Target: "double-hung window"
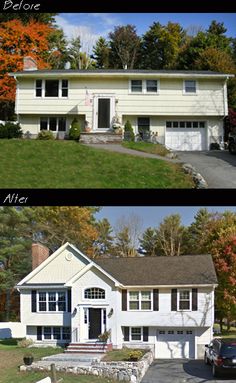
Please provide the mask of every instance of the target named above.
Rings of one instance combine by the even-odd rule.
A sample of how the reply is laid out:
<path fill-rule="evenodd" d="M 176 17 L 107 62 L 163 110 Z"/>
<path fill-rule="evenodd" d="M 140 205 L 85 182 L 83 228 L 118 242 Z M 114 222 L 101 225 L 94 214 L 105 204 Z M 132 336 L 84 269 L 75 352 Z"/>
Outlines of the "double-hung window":
<path fill-rule="evenodd" d="M 61 291 L 62 292 L 51 291 L 49 292 L 39 292 L 38 295 L 38 311 L 43 312 L 62 312 L 66 311 L 66 293 Z"/>
<path fill-rule="evenodd" d="M 146 80 L 146 92 L 149 93 L 157 93 L 158 89 L 157 82 L 157 80 Z"/>
<path fill-rule="evenodd" d="M 142 85 L 142 80 L 131 80 L 131 92 L 142 93 L 143 88 Z"/>
<path fill-rule="evenodd" d="M 190 290 L 179 290 L 179 294 L 178 305 L 179 310 L 190 310 L 191 308 L 191 297 Z"/>
<path fill-rule="evenodd" d="M 184 92 L 187 93 L 196 93 L 196 81 L 194 80 L 185 80 L 184 83 Z"/>
<path fill-rule="evenodd" d="M 129 294 L 129 310 L 151 310 L 151 291 L 130 291 Z"/>

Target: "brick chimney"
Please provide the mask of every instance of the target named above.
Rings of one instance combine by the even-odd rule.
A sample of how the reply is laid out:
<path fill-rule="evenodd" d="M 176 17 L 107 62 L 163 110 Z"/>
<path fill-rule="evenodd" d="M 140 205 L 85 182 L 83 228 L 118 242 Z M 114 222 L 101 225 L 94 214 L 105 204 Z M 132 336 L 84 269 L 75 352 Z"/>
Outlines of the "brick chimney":
<path fill-rule="evenodd" d="M 33 270 L 37 267 L 44 261 L 48 258 L 49 254 L 49 249 L 41 244 L 37 243 L 33 243 L 35 244 L 32 244 L 32 270 Z"/>
<path fill-rule="evenodd" d="M 37 70 L 37 64 L 35 60 L 31 57 L 30 56 L 26 56 L 25 58 L 24 56 L 23 63 L 23 70 L 26 71 L 30 71 Z"/>

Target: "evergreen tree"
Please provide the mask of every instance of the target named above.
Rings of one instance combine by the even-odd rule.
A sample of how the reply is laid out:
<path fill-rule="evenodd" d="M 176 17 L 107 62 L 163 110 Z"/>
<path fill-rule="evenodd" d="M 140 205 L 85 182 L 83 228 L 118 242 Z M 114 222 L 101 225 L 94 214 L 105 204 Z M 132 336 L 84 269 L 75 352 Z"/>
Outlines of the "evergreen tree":
<path fill-rule="evenodd" d="M 114 238 L 112 234 L 113 230 L 109 222 L 106 218 L 104 218 L 96 223 L 96 227 L 98 232 L 98 237 L 94 244 L 95 248 L 95 257 L 100 256 L 109 256 L 112 252 L 113 240 Z"/>
<path fill-rule="evenodd" d="M 109 43 L 102 37 L 100 37 L 93 48 L 93 53 L 92 58 L 95 60 L 96 64 L 95 63 L 96 68 L 103 69 L 108 69 L 110 66 L 109 60 L 110 58 L 110 50 Z"/>
<path fill-rule="evenodd" d="M 161 255 L 157 252 L 159 252 L 159 247 L 157 241 L 157 235 L 156 230 L 150 227 L 148 227 L 145 231 L 140 239 L 140 245 L 143 250 L 145 250 L 145 254 L 148 256 L 156 256 Z"/>

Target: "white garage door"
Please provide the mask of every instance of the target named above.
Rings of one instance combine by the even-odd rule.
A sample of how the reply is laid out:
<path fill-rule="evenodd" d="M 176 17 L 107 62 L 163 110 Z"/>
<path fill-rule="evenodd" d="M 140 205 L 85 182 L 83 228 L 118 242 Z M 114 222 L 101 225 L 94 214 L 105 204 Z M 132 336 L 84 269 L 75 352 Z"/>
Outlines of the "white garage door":
<path fill-rule="evenodd" d="M 178 329 L 176 330 L 157 330 L 157 337 L 155 349 L 155 357 L 159 359 L 164 358 L 162 359 L 193 358 L 195 353 L 194 350 L 195 349 L 194 344 L 194 335 L 193 330 L 187 330 Z"/>
<path fill-rule="evenodd" d="M 203 128 L 190 128 L 192 129 L 184 128 L 166 128 L 166 132 L 165 145 L 169 148 L 174 150 L 185 151 L 197 151 L 206 149 L 206 130 Z"/>

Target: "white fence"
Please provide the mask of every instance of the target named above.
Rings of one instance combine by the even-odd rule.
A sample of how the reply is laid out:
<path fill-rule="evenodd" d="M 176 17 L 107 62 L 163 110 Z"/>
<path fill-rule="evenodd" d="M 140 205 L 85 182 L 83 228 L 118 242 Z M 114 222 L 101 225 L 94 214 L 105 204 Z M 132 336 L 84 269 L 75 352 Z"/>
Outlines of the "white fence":
<path fill-rule="evenodd" d="M 26 326 L 19 322 L 0 322 L 0 339 L 13 338 L 24 338 L 26 335 Z"/>

